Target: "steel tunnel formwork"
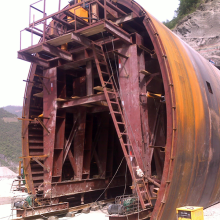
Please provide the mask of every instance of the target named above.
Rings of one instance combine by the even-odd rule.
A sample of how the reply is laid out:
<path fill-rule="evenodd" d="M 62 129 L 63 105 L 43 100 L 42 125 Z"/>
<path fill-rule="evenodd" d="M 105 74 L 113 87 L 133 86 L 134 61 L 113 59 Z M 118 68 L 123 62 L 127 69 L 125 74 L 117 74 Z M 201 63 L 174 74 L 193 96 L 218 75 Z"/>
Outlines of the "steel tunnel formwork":
<path fill-rule="evenodd" d="M 95 10 L 103 19 L 86 21 L 89 25 L 85 24 L 85 18 L 74 17 L 75 24 L 81 24 L 72 31 L 65 18 L 72 15 L 65 11 L 70 5 L 51 18 L 59 23 L 59 27 L 66 25 L 67 31 L 61 46 L 60 37 L 51 35 L 51 28 L 47 28 L 39 44 L 18 52 L 18 58 L 28 61 L 32 63 L 27 81 L 23 110 L 22 127 L 22 153 L 28 189 L 29 193 L 36 195 L 41 191 L 43 199 L 52 198 L 54 202 L 65 201 L 74 196 L 72 206 L 97 199 L 109 183 L 121 161 L 125 157 L 119 171 L 108 190 L 102 198 L 108 198 L 123 194 L 125 184 L 127 193 L 135 193 L 135 189 L 129 186 L 134 185 L 134 179 L 138 177 L 132 171 L 131 154 L 135 159 L 136 163 L 142 170 L 146 179 L 146 186 L 137 186 L 138 197 L 146 189 L 147 207 L 150 213 L 151 219 L 171 220 L 176 218 L 175 211 L 177 207 L 188 205 L 208 207 L 220 201 L 220 98 L 219 94 L 220 82 L 220 71 L 134 1 L 121 0 L 115 1 L 94 1 L 89 10 Z M 122 141 L 130 140 L 132 147 L 126 151 L 122 151 L 120 138 L 114 123 L 119 119 L 111 117 L 112 113 L 108 106 L 115 94 L 109 94 L 113 90 L 109 87 L 100 85 L 98 63 L 100 58 L 91 46 L 91 41 L 103 46 L 108 67 L 115 78 L 114 85 L 119 88 L 117 93 L 126 126 L 126 138 Z M 128 174 L 126 184 L 124 176 L 127 165 L 131 174 Z M 157 193 L 152 194 L 156 188 Z M 77 5 L 81 6 L 80 1 Z"/>

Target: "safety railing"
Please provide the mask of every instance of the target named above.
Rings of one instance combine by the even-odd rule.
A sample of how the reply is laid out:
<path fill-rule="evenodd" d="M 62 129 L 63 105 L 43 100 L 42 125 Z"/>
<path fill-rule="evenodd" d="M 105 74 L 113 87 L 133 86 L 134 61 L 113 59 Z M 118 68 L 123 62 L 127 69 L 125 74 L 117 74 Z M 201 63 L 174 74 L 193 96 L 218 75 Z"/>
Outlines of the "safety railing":
<path fill-rule="evenodd" d="M 49 25 L 51 24 L 47 24 L 48 19 L 53 19 L 53 17 L 55 17 L 62 22 L 61 20 L 63 20 L 65 24 L 71 23 L 71 20 L 75 20 L 75 25 L 72 25 L 73 28 L 69 31 L 65 30 L 59 30 L 60 34 L 61 35 L 69 32 L 70 31 L 75 31 L 81 27 L 77 28 L 77 23 L 80 23 L 79 19 L 85 21 L 85 19 L 89 26 L 90 25 L 95 21 L 99 21 L 101 19 L 107 19 L 107 4 L 112 4 L 106 0 L 103 0 L 102 3 L 98 0 L 80 0 L 70 1 L 68 2 L 73 2 L 76 4 L 71 4 L 71 3 L 65 7 L 66 8 L 61 9 L 61 4 L 62 0 L 58 0 L 58 11 L 49 15 L 47 15 L 46 10 L 46 1 L 48 0 L 39 0 L 34 3 L 30 5 L 29 12 L 29 27 L 24 29 L 20 31 L 20 50 L 22 50 L 22 35 L 24 31 L 27 31 L 31 33 L 31 46 L 35 45 L 34 44 L 34 35 L 36 35 L 41 38 L 41 42 L 45 42 L 46 40 L 50 39 L 47 34 L 49 28 L 52 29 L 56 29 L 56 27 Z M 99 7 L 103 8 L 104 12 L 102 18 L 101 18 L 97 16 L 99 15 L 92 13 L 91 5 L 96 3 Z M 86 9 L 88 12 L 88 17 L 78 17 L 76 14 L 76 10 L 78 10 L 81 8 Z M 72 14 L 72 18 L 67 17 L 66 21 L 62 19 L 59 19 L 57 16 L 71 10 Z M 43 17 L 37 20 L 35 20 L 35 15 L 33 12 L 33 10 L 42 14 L 44 16 Z M 43 8 L 42 10 L 36 6 L 36 4 L 42 2 L 43 2 Z M 39 28 L 39 25 L 41 25 L 44 27 Z"/>

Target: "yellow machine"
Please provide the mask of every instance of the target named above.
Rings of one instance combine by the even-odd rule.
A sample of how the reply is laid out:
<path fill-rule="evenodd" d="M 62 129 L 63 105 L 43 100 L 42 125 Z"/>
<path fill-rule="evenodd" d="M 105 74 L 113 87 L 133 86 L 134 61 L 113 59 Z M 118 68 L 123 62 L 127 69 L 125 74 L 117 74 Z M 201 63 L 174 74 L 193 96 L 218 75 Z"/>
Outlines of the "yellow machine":
<path fill-rule="evenodd" d="M 177 208 L 176 211 L 178 218 L 178 220 L 204 220 L 203 209 L 203 207 L 195 207 L 191 206 L 187 206 L 185 207 Z"/>
<path fill-rule="evenodd" d="M 85 17 L 83 18 L 87 17 L 86 18 L 88 17 L 88 11 L 81 7 L 82 6 L 78 6 L 76 7 L 69 10 L 69 11 L 79 17 Z M 70 20 L 69 23 L 71 23 L 75 21 L 70 19 L 72 18 L 68 17 L 68 20 Z M 77 3 L 80 3 L 81 1 L 82 0 L 78 0 Z M 84 19 L 87 23 L 88 21 L 88 19 Z"/>

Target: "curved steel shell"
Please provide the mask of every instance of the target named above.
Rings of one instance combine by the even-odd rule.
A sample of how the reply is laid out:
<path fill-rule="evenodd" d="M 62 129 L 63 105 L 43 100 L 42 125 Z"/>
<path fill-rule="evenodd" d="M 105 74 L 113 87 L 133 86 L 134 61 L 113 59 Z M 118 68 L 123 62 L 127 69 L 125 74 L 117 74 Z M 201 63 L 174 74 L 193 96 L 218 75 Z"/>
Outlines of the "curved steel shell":
<path fill-rule="evenodd" d="M 171 105 L 166 107 L 172 107 L 172 140 L 170 143 L 170 151 L 166 153 L 167 159 L 164 166 L 168 168 L 163 181 L 164 193 L 161 197 L 161 201 L 158 200 L 152 219 L 156 219 L 156 215 L 161 219 L 175 219 L 175 208 L 185 205 L 194 205 L 206 207 L 219 202 L 220 160 L 220 152 L 219 148 L 220 144 L 220 138 L 219 134 L 220 124 L 220 99 L 218 94 L 220 86 L 220 71 L 216 68 L 200 55 L 154 18 L 149 15 L 151 25 L 146 24 L 148 27 L 153 29 L 151 37 L 156 44 L 155 47 L 160 50 L 156 52 L 160 55 L 160 63 L 165 66 L 164 70 L 164 74 L 167 79 L 167 88 L 168 92 L 171 97 Z"/>
<path fill-rule="evenodd" d="M 173 220 L 176 218 L 176 208 L 187 205 L 208 207 L 220 201 L 220 109 L 220 71 L 211 64 L 146 11 L 134 1 L 118 0 L 117 3 L 120 9 L 131 12 L 143 19 L 143 24 L 150 38 L 157 57 L 162 76 L 165 99 L 166 99 L 166 138 L 165 153 L 162 176 L 156 202 L 150 219 Z M 35 193 L 35 188 L 33 182 L 33 173 L 30 167 L 29 148 L 28 142 L 31 134 L 26 132 L 29 125 L 29 121 L 23 121 L 23 146 L 24 166 L 26 166 L 26 178 L 29 188 L 29 192 Z M 53 97 L 43 102 L 44 113 L 47 112 L 53 117 L 63 117 L 61 110 L 58 116 L 56 103 L 57 93 Z M 29 119 L 30 105 L 33 94 L 32 90 L 33 85 L 28 82 L 25 97 L 27 97 L 24 104 L 24 117 Z M 89 185 L 90 189 L 99 190 L 106 188 L 107 182 L 100 180 Z M 33 81 L 37 73 L 37 64 L 32 64 L 28 81 Z M 51 134 L 57 133 L 55 121 L 50 121 L 47 125 L 50 129 Z M 52 67 L 48 75 L 53 76 L 52 80 L 54 84 L 53 90 L 56 90 L 56 81 L 60 81 L 55 76 Z M 79 185 L 80 190 L 74 191 L 73 186 L 72 191 L 68 191 L 69 195 L 90 190 L 88 188 L 84 188 Z M 123 186 L 123 181 L 119 178 L 113 184 L 113 186 Z M 70 185 L 63 185 L 55 189 L 56 186 L 54 182 L 54 190 L 62 190 L 62 187 L 67 189 Z M 44 148 L 52 145 L 56 143 L 48 143 L 52 141 L 48 138 L 46 144 L 44 141 Z M 46 168 L 50 168 L 52 165 L 58 170 L 57 173 L 62 172 L 56 165 L 45 164 Z M 52 178 L 52 174 L 49 172 L 43 176 L 47 178 Z M 79 117 L 86 117 L 83 112 L 83 107 Z M 144 118 L 136 130 L 141 129 Z M 51 149 L 44 150 L 43 152 L 52 153 Z M 46 80 L 44 80 L 45 86 L 50 86 Z M 57 142 L 64 143 L 64 137 Z M 106 127 L 111 126 L 111 122 L 107 122 Z M 124 81 L 120 82 L 122 91 Z M 128 92 L 126 85 L 123 92 Z M 129 112 L 127 107 L 128 114 L 132 116 L 133 112 Z M 60 128 L 66 125 L 59 123 Z M 143 163 L 148 164 L 147 158 Z M 55 160 L 59 162 L 59 155 Z M 138 76 L 139 72 L 137 72 L 134 78 Z M 125 108 L 130 103 L 125 103 Z M 135 90 L 135 84 L 131 88 Z M 60 133 L 60 137 L 65 135 Z M 54 174 L 54 178 L 59 176 Z M 44 87 L 44 93 L 47 93 Z M 93 138 L 88 135 L 87 138 Z M 49 190 L 50 187 L 43 190 Z M 143 168 L 146 173 L 148 171 Z M 55 135 L 53 138 L 55 142 Z"/>

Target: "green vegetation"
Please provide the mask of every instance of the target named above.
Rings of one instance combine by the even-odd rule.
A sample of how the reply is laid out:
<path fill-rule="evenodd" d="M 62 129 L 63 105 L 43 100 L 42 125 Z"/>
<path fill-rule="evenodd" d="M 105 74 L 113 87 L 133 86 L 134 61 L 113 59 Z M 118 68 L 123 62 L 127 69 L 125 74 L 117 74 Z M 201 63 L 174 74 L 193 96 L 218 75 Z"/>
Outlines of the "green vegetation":
<path fill-rule="evenodd" d="M 2 108 L 5 110 L 6 110 L 6 111 L 16 115 L 19 117 L 23 116 L 22 115 L 22 106 L 7 106 Z"/>
<path fill-rule="evenodd" d="M 21 157 L 21 121 L 15 122 L 7 122 L 6 124 L 2 118 L 6 117 L 11 118 L 17 117 L 17 115 L 8 112 L 2 108 L 0 108 L 0 164 L 3 166 L 10 166 L 13 164 L 18 164 L 19 158 L 20 155 Z"/>
<path fill-rule="evenodd" d="M 168 21 L 163 22 L 168 28 L 173 29 L 180 20 L 187 15 L 192 13 L 205 1 L 203 0 L 180 0 L 180 3 L 178 8 L 175 12 L 175 15 L 171 21 L 166 20 Z"/>

